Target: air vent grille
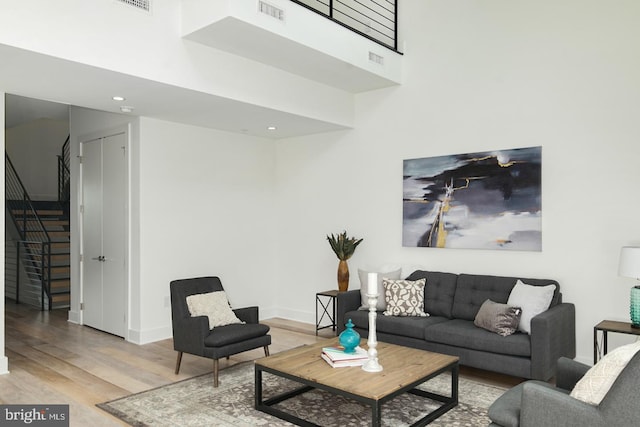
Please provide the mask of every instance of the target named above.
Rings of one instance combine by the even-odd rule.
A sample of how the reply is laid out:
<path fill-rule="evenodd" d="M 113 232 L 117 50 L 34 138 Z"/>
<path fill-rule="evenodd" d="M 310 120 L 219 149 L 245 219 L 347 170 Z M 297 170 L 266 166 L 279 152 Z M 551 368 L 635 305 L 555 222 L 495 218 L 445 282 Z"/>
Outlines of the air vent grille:
<path fill-rule="evenodd" d="M 151 0 L 118 0 L 119 2 L 138 8 L 148 12 L 150 11 L 150 6 Z"/>
<path fill-rule="evenodd" d="M 369 60 L 372 62 L 382 65 L 384 64 L 384 57 L 373 52 L 369 51 Z"/>
<path fill-rule="evenodd" d="M 285 21 L 285 15 L 284 10 L 263 1 L 259 1 L 259 12 L 267 15 L 281 21 Z"/>

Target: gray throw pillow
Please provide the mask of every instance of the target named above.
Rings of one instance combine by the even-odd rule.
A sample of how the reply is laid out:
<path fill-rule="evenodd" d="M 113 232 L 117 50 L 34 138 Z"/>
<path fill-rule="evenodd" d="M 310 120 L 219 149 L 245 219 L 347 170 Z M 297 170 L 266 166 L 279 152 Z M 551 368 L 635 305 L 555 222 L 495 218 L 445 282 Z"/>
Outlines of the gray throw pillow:
<path fill-rule="evenodd" d="M 521 308 L 498 303 L 491 300 L 487 299 L 480 308 L 474 320 L 474 324 L 479 327 L 498 334 L 502 336 L 507 336 L 512 334 L 517 330 L 522 312 Z"/>
<path fill-rule="evenodd" d="M 397 269 L 397 270 L 385 272 L 377 272 L 377 295 L 378 293 L 376 309 L 378 311 L 384 311 L 386 308 L 385 296 L 383 284 L 383 278 L 395 280 L 400 279 L 401 272 L 401 268 Z M 369 310 L 367 293 L 368 287 L 368 271 L 358 269 L 358 271 L 360 282 L 361 304 L 360 310 Z"/>

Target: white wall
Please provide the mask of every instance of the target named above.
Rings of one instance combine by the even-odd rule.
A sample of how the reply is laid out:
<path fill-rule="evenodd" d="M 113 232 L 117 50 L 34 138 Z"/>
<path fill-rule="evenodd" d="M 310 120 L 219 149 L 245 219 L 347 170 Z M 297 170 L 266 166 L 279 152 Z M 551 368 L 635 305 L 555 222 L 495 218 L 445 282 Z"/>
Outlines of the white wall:
<path fill-rule="evenodd" d="M 4 374 L 8 373 L 8 360 L 5 354 L 5 318 L 4 314 L 5 306 L 5 299 L 4 297 L 0 299 L 0 313 L 2 314 L 0 317 L 0 374 Z M 1 129 L 4 129 L 5 119 L 5 93 L 0 91 L 0 121 Z M 5 184 L 5 177 L 4 162 L 2 166 L 2 171 L 0 179 L 3 189 Z M 5 136 L 4 132 L 0 132 L 0 147 L 5 148 Z M 5 284 L 4 280 L 0 280 L 0 294 L 4 296 L 5 288 Z M 3 262 L 0 267 L 1 277 L 4 277 L 4 273 L 5 267 Z M 4 208 L 0 214 L 3 224 L 5 220 L 5 210 Z M 2 241 L 4 241 L 5 228 L 3 226 L 0 232 L 0 236 L 2 236 Z M 4 245 L 0 248 L 2 259 L 4 259 Z"/>
<path fill-rule="evenodd" d="M 314 292 L 334 288 L 337 261 L 325 239 L 326 234 L 343 230 L 364 240 L 351 261 L 351 288 L 358 288 L 357 267 L 394 263 L 421 265 L 430 270 L 551 278 L 559 280 L 566 301 L 576 303 L 578 359 L 589 363 L 592 358 L 592 327 L 602 319 L 628 320 L 629 289 L 634 281 L 616 276 L 620 246 L 640 243 L 639 201 L 636 188 L 640 175 L 636 160 L 640 157 L 640 55 L 640 3 L 632 0 L 616 2 L 616 6 L 601 1 L 467 2 L 441 1 L 402 2 L 400 19 L 405 46 L 403 86 L 358 95 L 355 130 L 280 141 L 277 145 L 278 231 L 295 237 L 295 250 L 278 238 L 278 291 L 283 312 L 309 322 L 313 321 Z M 538 253 L 415 248 L 402 248 L 402 159 L 542 145 L 543 149 L 543 251 Z M 612 338 L 612 344 L 629 338 Z"/>
<path fill-rule="evenodd" d="M 69 133 L 69 122 L 50 119 L 38 119 L 31 122 L 10 128 L 5 130 L 6 150 L 32 200 L 58 200 L 58 194 L 58 163 L 57 156 L 61 154 L 62 147 Z"/>
<path fill-rule="evenodd" d="M 140 119 L 139 181 L 140 229 L 140 343 L 171 336 L 169 297 L 169 281 L 176 279 L 211 275 L 220 277 L 233 307 L 259 305 L 261 318 L 273 317 L 276 304 L 274 224 L 277 206 L 274 202 L 274 186 L 275 155 L 274 141 L 145 118 Z"/>
<path fill-rule="evenodd" d="M 84 0 L 31 0 L 27 2 L 0 0 L 0 43 L 55 57 L 193 90 L 318 119 L 350 126 L 353 118 L 353 98 L 350 94 L 263 64 L 223 52 L 182 38 L 180 25 L 181 1 L 153 1 L 152 13 L 148 13 L 115 0 L 94 0 L 89 3 Z M 35 97 L 39 94 L 19 94 Z"/>

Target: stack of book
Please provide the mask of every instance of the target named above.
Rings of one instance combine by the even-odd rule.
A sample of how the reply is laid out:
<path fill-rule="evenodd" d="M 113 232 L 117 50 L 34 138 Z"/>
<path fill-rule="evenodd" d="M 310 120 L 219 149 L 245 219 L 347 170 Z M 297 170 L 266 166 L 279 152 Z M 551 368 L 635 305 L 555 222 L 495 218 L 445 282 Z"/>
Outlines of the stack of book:
<path fill-rule="evenodd" d="M 361 366 L 367 361 L 368 357 L 367 351 L 360 347 L 356 347 L 355 352 L 351 353 L 345 353 L 344 348 L 340 346 L 334 347 L 323 347 L 322 350 L 321 357 L 330 365 L 335 368 L 338 367 Z"/>

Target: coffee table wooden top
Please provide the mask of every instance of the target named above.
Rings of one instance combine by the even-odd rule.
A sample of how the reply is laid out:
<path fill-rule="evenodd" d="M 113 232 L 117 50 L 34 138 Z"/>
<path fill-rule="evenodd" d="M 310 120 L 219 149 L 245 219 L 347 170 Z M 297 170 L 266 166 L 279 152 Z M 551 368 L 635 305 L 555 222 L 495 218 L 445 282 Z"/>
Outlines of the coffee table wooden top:
<path fill-rule="evenodd" d="M 360 366 L 333 368 L 320 357 L 322 347 L 338 345 L 338 339 L 334 338 L 318 342 L 314 344 L 296 348 L 264 358 L 258 359 L 255 363 L 267 371 L 272 370 L 295 378 L 299 378 L 366 398 L 375 400 L 379 400 L 410 385 L 422 382 L 425 378 L 445 369 L 458 361 L 458 357 L 441 354 L 380 342 L 377 345 L 379 363 L 383 366 L 383 371 L 376 373 L 364 372 Z"/>

